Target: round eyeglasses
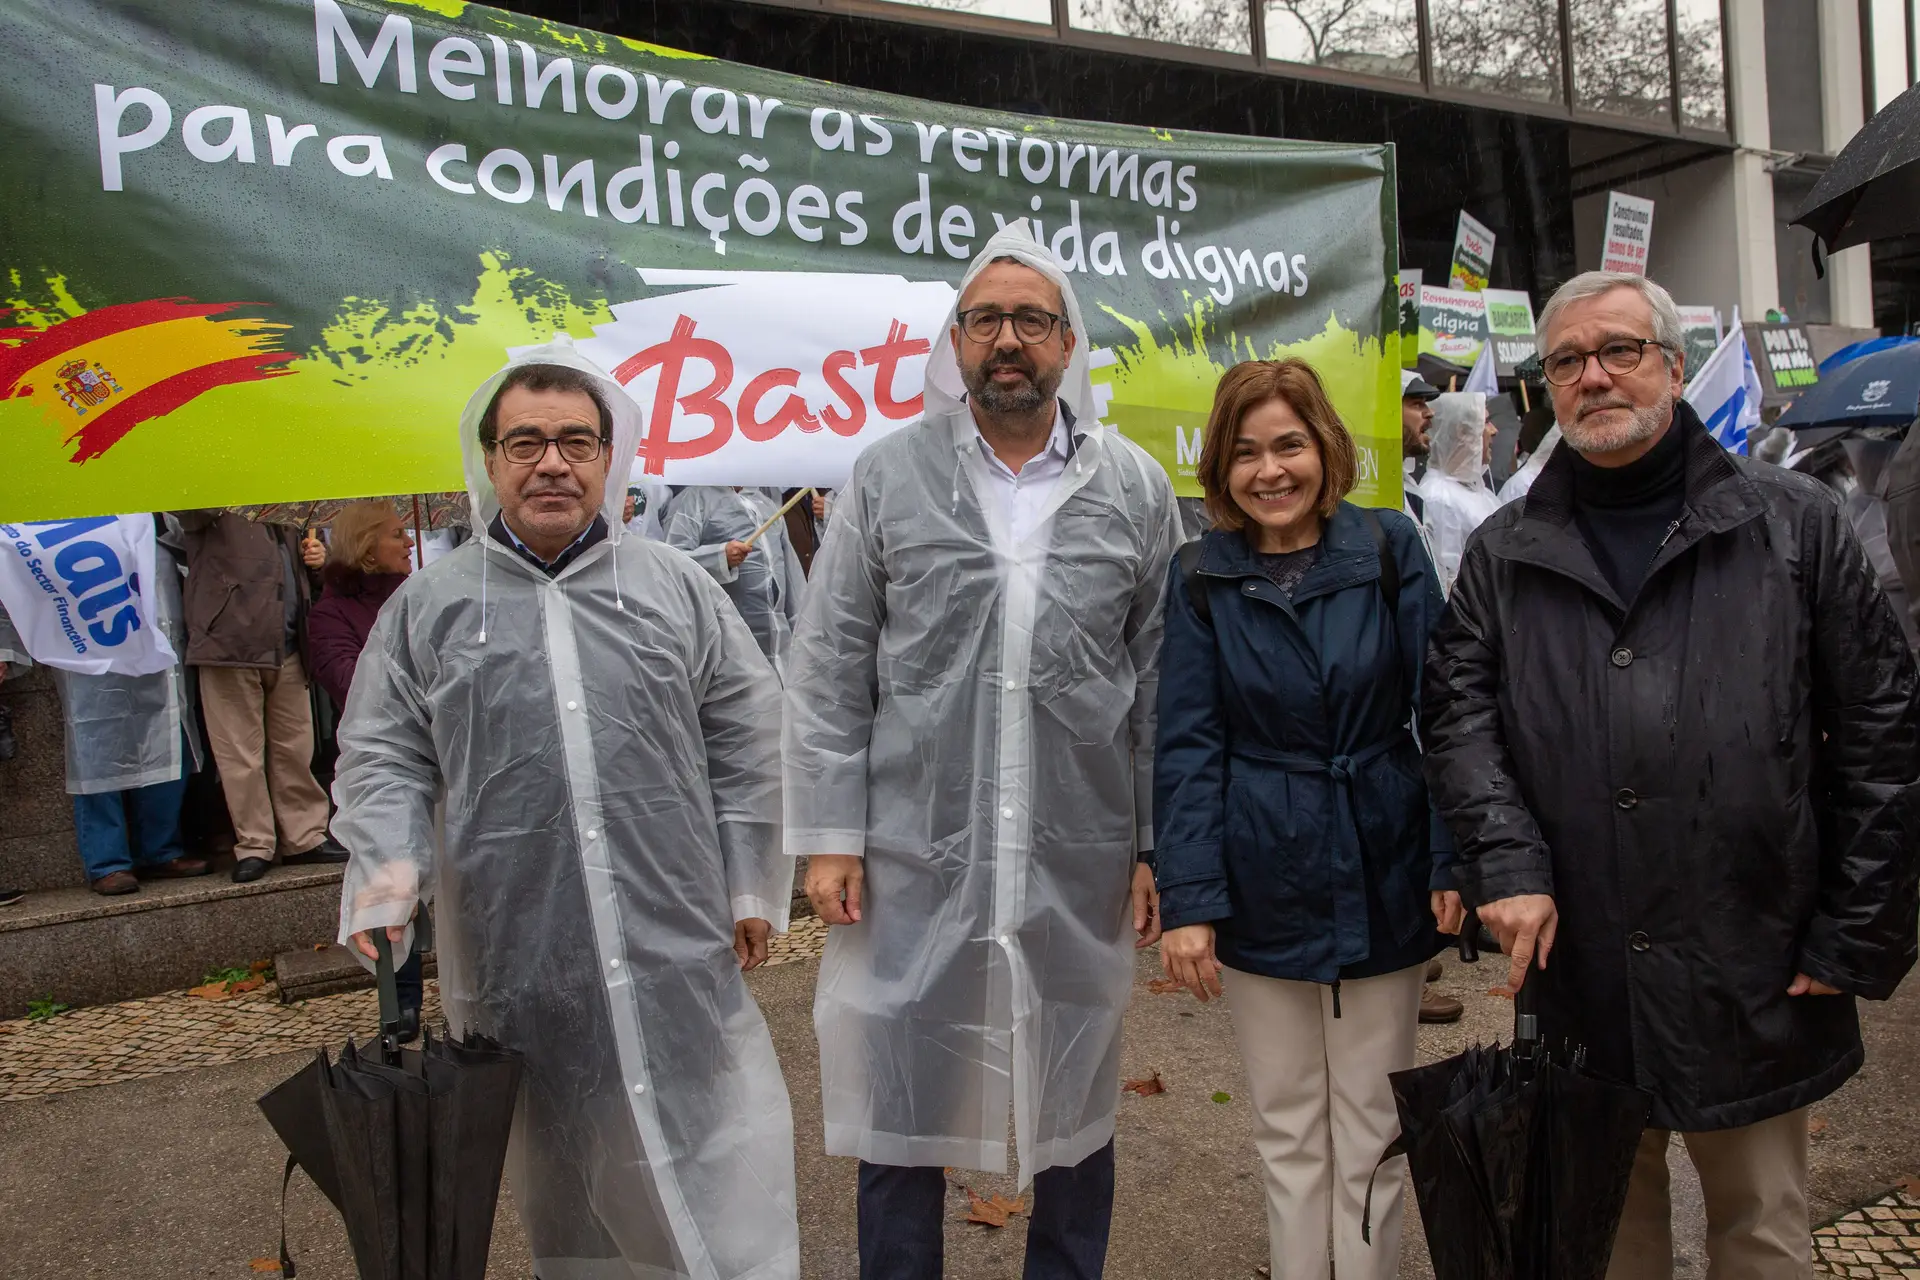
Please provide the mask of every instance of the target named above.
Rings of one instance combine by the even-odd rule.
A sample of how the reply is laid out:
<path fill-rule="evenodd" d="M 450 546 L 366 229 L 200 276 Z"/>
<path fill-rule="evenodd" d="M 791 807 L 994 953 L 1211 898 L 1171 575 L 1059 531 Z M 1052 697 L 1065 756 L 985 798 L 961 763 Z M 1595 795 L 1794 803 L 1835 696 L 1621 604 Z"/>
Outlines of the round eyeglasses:
<path fill-rule="evenodd" d="M 605 442 L 597 435 L 586 432 L 569 432 L 556 438 L 530 434 L 514 435 L 492 444 L 511 463 L 522 466 L 536 464 L 544 457 L 549 447 L 557 447 L 562 459 L 571 464 L 589 463 L 597 459 Z"/>
<path fill-rule="evenodd" d="M 1597 349 L 1584 351 L 1574 350 L 1557 351 L 1544 357 L 1542 361 L 1543 374 L 1549 383 L 1558 386 L 1572 385 L 1582 377 L 1589 359 L 1597 358 L 1603 370 L 1612 375 L 1626 375 L 1635 371 L 1643 360 L 1645 348 L 1651 346 L 1665 348 L 1657 339 L 1611 339 Z"/>
<path fill-rule="evenodd" d="M 1058 326 L 1063 327 L 1068 323 L 1065 317 L 1038 309 L 1024 308 L 1009 312 L 993 308 L 981 307 L 959 312 L 957 318 L 962 331 L 969 340 L 983 345 L 996 342 L 1006 323 L 1011 322 L 1015 336 L 1024 345 L 1037 345 L 1046 341 Z"/>

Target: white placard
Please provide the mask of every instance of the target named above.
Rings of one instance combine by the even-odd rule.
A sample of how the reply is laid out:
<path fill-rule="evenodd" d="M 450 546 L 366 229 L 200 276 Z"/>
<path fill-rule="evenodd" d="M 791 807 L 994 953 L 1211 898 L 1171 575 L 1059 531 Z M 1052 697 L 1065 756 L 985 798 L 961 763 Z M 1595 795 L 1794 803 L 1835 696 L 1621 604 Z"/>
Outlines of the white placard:
<path fill-rule="evenodd" d="M 1602 263 L 1602 270 L 1645 276 L 1655 201 L 1614 191 L 1609 193 Z"/>

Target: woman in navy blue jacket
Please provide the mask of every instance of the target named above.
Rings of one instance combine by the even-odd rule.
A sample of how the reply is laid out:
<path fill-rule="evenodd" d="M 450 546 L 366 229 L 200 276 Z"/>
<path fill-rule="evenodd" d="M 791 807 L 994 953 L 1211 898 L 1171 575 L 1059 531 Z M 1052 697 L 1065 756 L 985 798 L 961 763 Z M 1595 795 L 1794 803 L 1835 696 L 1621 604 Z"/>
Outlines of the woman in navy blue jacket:
<path fill-rule="evenodd" d="M 1236 365 L 1218 385 L 1198 470 L 1215 527 L 1175 559 L 1168 584 L 1155 769 L 1155 858 L 1166 972 L 1203 1000 L 1230 989 L 1236 1033 L 1252 1085 L 1257 1145 L 1266 1168 L 1273 1280 L 1325 1280 L 1329 1219 L 1338 1280 L 1396 1275 L 1404 1161 L 1382 1167 L 1374 1192 L 1373 1244 L 1362 1242 L 1360 1223 L 1368 1178 L 1398 1129 L 1387 1073 L 1414 1066 L 1423 970 L 1463 915 L 1447 876 L 1451 845 L 1429 802 L 1414 729 L 1421 663 L 1444 600 L 1415 526 L 1397 510 L 1366 511 L 1343 500 L 1355 483 L 1357 450 L 1310 365 L 1293 359 Z"/>

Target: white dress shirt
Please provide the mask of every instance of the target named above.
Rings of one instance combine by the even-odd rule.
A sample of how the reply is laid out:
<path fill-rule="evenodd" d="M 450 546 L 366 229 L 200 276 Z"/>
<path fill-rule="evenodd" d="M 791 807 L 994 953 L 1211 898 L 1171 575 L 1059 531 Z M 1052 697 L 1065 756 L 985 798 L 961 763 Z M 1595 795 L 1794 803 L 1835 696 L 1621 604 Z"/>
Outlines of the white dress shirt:
<path fill-rule="evenodd" d="M 992 490 L 986 497 L 989 511 L 1011 543 L 1017 545 L 1033 531 L 1046 507 L 1056 485 L 1065 472 L 1072 455 L 1071 437 L 1056 401 L 1056 412 L 1051 432 L 1045 447 L 1016 473 L 1001 460 L 976 427 L 976 435 Z"/>

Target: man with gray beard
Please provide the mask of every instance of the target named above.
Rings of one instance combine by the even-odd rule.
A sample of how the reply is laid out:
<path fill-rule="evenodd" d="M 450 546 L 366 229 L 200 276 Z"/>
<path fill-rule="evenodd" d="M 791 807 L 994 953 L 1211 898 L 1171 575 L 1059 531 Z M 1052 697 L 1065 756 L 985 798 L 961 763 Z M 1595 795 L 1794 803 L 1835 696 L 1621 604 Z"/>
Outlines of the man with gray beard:
<path fill-rule="evenodd" d="M 1422 725 L 1431 791 L 1456 840 L 1455 882 L 1510 957 L 1510 987 L 1536 982 L 1542 1034 L 1584 1045 L 1596 1073 L 1645 1090 L 1651 1106 L 1608 1276 L 1672 1276 L 1666 1153 L 1672 1131 L 1681 1131 L 1705 1191 L 1709 1277 L 1800 1278 L 1811 1272 L 1806 1107 L 1836 1090 L 1864 1060 L 1855 998 L 1887 999 L 1916 959 L 1920 784 L 1920 693 L 1900 627 L 1832 491 L 1812 479 L 1723 451 L 1685 401 L 1681 322 L 1667 290 L 1638 276 L 1590 271 L 1561 287 L 1542 312 L 1540 349 L 1563 439 L 1524 499 L 1507 505 L 1473 534 L 1429 656 Z"/>

